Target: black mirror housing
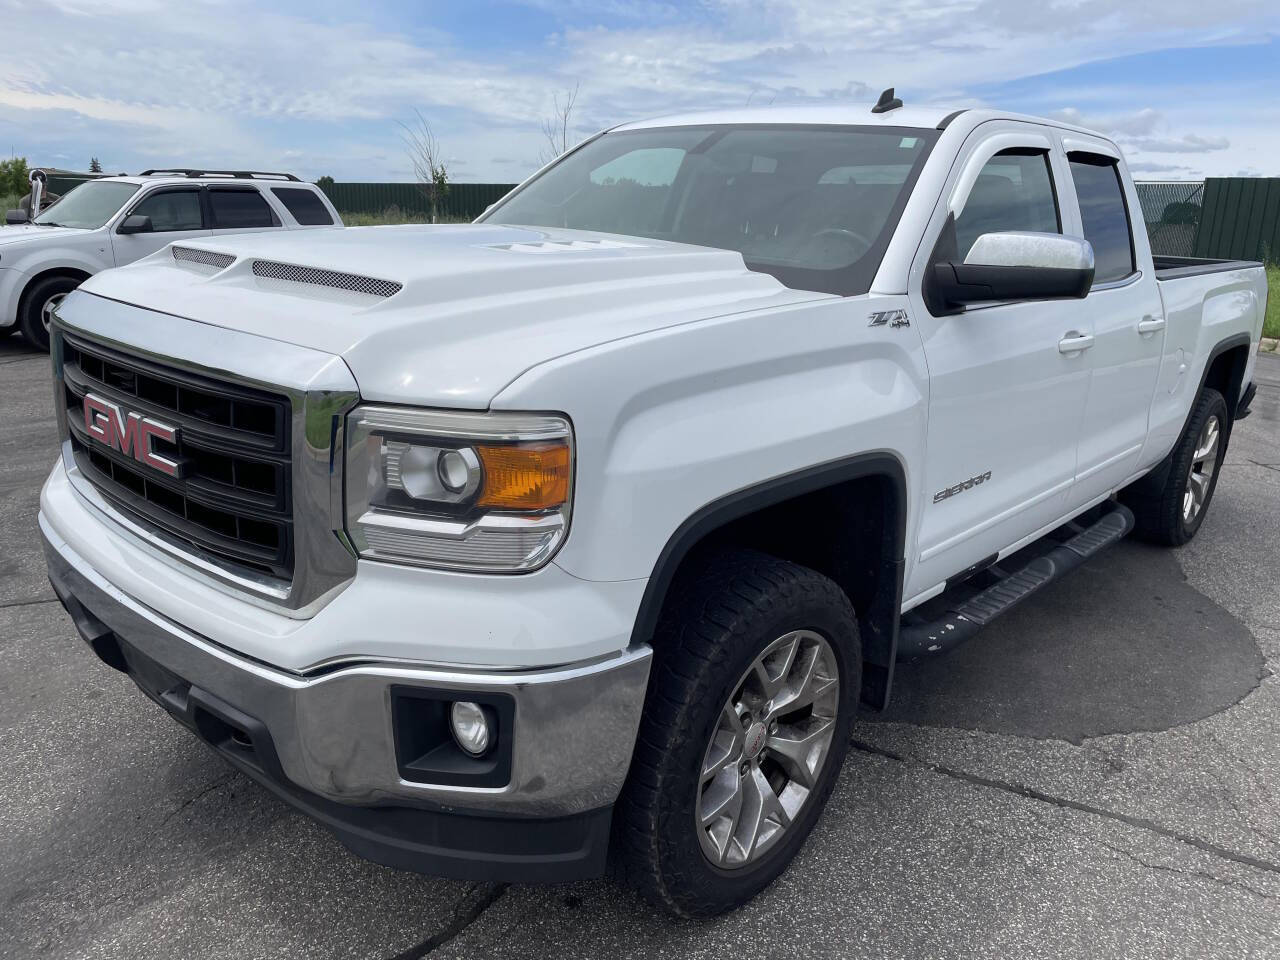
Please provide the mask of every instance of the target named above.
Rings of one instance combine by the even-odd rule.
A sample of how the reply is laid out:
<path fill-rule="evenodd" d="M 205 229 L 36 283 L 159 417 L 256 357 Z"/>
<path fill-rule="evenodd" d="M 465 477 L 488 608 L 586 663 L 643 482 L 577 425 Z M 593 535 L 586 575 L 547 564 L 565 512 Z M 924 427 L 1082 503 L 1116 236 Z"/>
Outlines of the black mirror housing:
<path fill-rule="evenodd" d="M 125 218 L 118 227 L 117 233 L 125 235 L 132 234 L 153 232 L 153 226 L 150 217 L 144 215 L 134 214 Z"/>
<path fill-rule="evenodd" d="M 28 223 L 31 220 L 26 211 L 19 209 L 11 209 L 6 212 L 5 221 L 7 225 L 19 225 Z"/>
<path fill-rule="evenodd" d="M 938 300 L 951 307 L 957 307 L 976 302 L 1064 299 L 1084 299 L 1090 291 L 1094 276 L 1094 268 L 1064 268 L 975 264 L 944 261 L 933 265 L 932 286 Z"/>

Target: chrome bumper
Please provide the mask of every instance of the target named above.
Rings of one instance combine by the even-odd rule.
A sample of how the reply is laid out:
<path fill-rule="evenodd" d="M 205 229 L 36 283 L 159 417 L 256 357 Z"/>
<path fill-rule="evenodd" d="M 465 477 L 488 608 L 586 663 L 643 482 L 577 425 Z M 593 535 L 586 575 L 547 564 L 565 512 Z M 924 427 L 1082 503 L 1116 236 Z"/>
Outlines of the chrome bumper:
<path fill-rule="evenodd" d="M 291 674 L 247 659 L 214 644 L 126 596 L 85 563 L 41 515 L 40 524 L 50 576 L 66 603 L 68 595 L 123 643 L 184 682 L 258 721 L 268 731 L 284 778 L 303 791 L 344 804 L 409 806 L 533 817 L 563 817 L 607 807 L 615 801 L 628 769 L 647 685 L 651 651 L 647 646 L 598 662 L 532 672 L 469 672 L 376 662 L 355 664 L 314 675 Z M 399 776 L 392 720 L 391 687 L 506 695 L 515 701 L 510 781 L 501 787 L 455 786 L 408 781 Z"/>

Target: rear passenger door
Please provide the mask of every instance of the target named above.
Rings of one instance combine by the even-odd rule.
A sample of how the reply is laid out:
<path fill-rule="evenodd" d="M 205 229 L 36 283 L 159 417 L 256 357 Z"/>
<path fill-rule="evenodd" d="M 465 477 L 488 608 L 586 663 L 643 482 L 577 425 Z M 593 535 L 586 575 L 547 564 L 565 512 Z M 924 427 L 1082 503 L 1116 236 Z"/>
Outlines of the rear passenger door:
<path fill-rule="evenodd" d="M 922 337 L 930 380 L 929 414 L 915 562 L 905 590 L 908 600 L 938 588 L 945 580 L 1060 521 L 1075 477 L 1077 440 L 1089 382 L 1089 359 L 1067 346 L 1092 331 L 1079 301 L 1027 301 L 972 304 L 959 313 L 934 316 L 923 297 L 922 281 L 932 262 L 963 259 L 977 237 L 985 233 L 1020 231 L 1064 233 L 1057 199 L 1066 184 L 1065 160 L 1043 128 L 1009 121 L 980 125 L 963 147 L 911 270 L 912 320 Z"/>
<path fill-rule="evenodd" d="M 173 241 L 196 238 L 206 238 L 211 236 L 201 202 L 201 188 L 197 186 L 161 187 L 147 192 L 140 197 L 119 216 L 117 225 L 134 214 L 150 217 L 152 228 L 149 233 L 121 234 L 113 230 L 111 240 L 116 266 L 122 266 L 154 253 Z"/>
<path fill-rule="evenodd" d="M 214 236 L 251 232 L 271 231 L 282 228 L 282 222 L 256 187 L 251 185 L 217 184 L 206 187 Z"/>
<path fill-rule="evenodd" d="M 1107 495 L 1138 472 L 1164 344 L 1164 311 L 1153 271 L 1139 269 L 1139 263 L 1151 264 L 1145 231 L 1133 231 L 1132 212 L 1140 209 L 1129 179 L 1122 170 L 1119 152 L 1107 142 L 1075 134 L 1063 138 L 1072 186 L 1065 191 L 1069 216 L 1079 222 L 1073 232 L 1084 236 L 1094 248 L 1095 279 L 1087 299 L 1074 307 L 1088 314 L 1093 325 L 1094 345 L 1088 352 L 1091 381 L 1081 429 L 1076 485 L 1070 498 L 1075 508 Z"/>

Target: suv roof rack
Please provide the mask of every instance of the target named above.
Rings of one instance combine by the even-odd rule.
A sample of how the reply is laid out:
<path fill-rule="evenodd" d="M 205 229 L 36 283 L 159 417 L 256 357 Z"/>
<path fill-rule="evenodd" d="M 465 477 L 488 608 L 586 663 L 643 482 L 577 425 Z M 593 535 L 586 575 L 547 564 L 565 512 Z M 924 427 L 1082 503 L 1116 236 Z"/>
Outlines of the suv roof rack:
<path fill-rule="evenodd" d="M 184 176 L 189 178 L 220 177 L 235 179 L 273 179 L 294 182 L 301 182 L 299 178 L 292 174 L 286 173 L 256 171 L 216 170 L 209 170 L 173 167 L 175 168 L 161 168 L 144 170 L 139 176 L 174 175 Z"/>

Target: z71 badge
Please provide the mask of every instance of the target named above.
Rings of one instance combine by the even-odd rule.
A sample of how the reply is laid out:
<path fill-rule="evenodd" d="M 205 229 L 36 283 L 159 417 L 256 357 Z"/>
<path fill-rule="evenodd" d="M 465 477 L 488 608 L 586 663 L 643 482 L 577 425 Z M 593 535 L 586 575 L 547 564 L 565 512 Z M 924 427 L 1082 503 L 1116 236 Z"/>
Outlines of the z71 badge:
<path fill-rule="evenodd" d="M 911 325 L 906 309 L 895 309 L 897 310 L 879 311 L 869 314 L 869 327 L 883 326 L 887 325 L 894 328 Z"/>
<path fill-rule="evenodd" d="M 938 503 L 983 483 L 990 479 L 992 475 L 990 470 L 982 474 L 971 478 L 963 482 L 945 489 L 934 494 L 933 502 Z"/>

